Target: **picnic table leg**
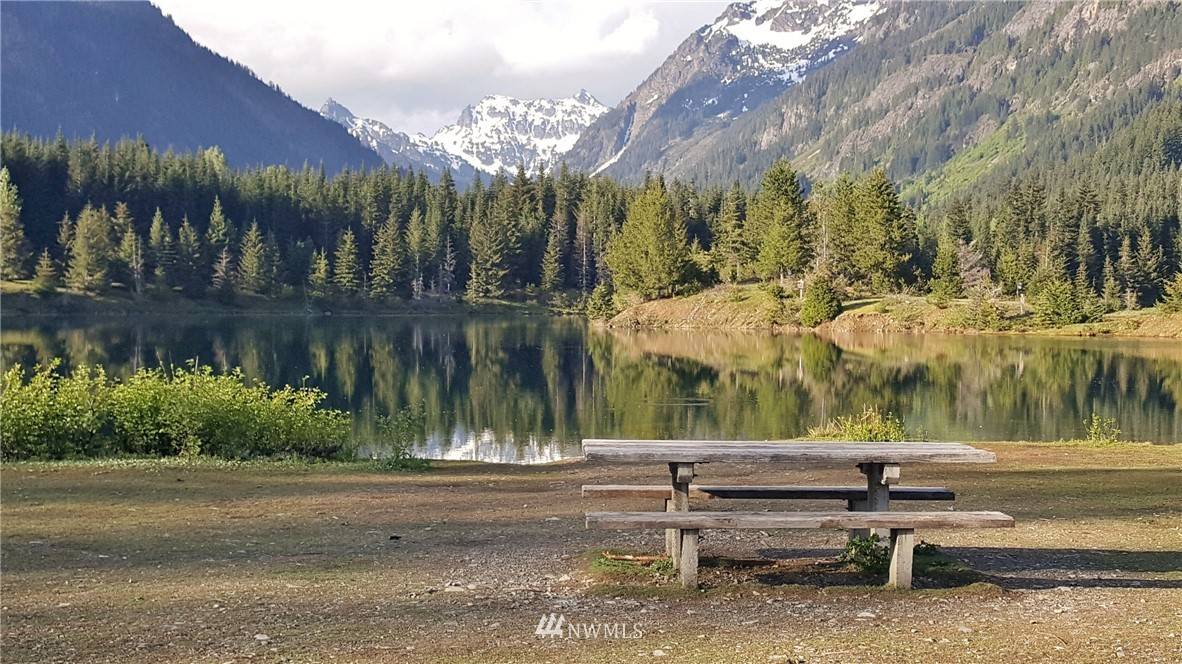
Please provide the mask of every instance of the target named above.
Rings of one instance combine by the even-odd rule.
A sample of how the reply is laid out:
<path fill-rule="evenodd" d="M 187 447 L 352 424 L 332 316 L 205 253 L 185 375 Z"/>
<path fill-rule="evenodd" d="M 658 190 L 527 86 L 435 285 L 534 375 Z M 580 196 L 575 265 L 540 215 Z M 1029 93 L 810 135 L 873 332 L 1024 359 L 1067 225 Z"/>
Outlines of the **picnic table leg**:
<path fill-rule="evenodd" d="M 896 464 L 870 463 L 859 464 L 859 468 L 867 477 L 867 497 L 863 511 L 889 511 L 889 496 L 890 484 L 896 483 L 900 476 L 900 467 Z M 889 529 L 873 529 L 869 531 L 862 529 L 851 531 L 851 537 L 861 536 L 865 537 L 871 534 L 877 534 L 881 540 L 885 543 L 889 536 Z M 861 501 L 853 501 L 855 505 Z"/>
<path fill-rule="evenodd" d="M 669 468 L 671 475 L 671 497 L 667 504 L 667 512 L 689 512 L 688 494 L 690 484 L 693 478 L 693 463 L 670 463 Z M 684 531 L 669 528 L 666 532 L 666 541 L 671 559 L 675 567 L 680 568 Z"/>
<path fill-rule="evenodd" d="M 698 550 L 698 542 L 699 530 L 695 529 L 681 529 L 680 558 L 678 566 L 681 585 L 687 589 L 697 589 Z"/>
<path fill-rule="evenodd" d="M 890 561 L 888 586 L 903 589 L 909 589 L 912 585 L 913 551 L 914 543 L 914 529 L 890 529 Z"/>

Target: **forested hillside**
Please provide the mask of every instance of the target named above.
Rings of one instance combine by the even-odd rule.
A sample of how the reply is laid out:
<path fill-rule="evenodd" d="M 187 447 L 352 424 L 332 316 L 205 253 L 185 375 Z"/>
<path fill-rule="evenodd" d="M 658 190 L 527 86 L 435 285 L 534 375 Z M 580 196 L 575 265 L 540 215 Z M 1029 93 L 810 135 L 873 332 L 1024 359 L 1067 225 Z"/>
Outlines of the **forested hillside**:
<path fill-rule="evenodd" d="M 0 5 L 0 67 L 3 71 L 3 93 L 0 97 L 0 121 L 5 131 L 14 129 L 50 139 L 60 132 L 67 138 L 97 138 L 100 142 L 142 135 L 157 150 L 191 151 L 202 147 L 219 146 L 232 166 L 284 163 L 298 168 L 306 162 L 334 173 L 346 167 L 379 167 L 383 161 L 337 124 L 300 105 L 277 88 L 258 80 L 249 69 L 230 61 L 196 43 L 158 9 L 146 2 L 5 2 Z"/>
<path fill-rule="evenodd" d="M 1100 195 L 1118 185 L 1131 189 L 1147 174 L 1182 160 L 1182 12 L 1177 2 L 1113 2 L 925 2 L 895 3 L 868 22 L 857 47 L 809 75 L 804 81 L 702 140 L 673 141 L 638 166 L 701 182 L 740 182 L 753 186 L 772 162 L 786 157 L 811 178 L 830 179 L 841 172 L 861 172 L 879 166 L 904 187 L 907 200 L 941 203 L 982 190 L 992 197 L 1014 176 L 1044 177 L 1053 194 L 1057 183 L 1104 175 L 1096 184 Z"/>
<path fill-rule="evenodd" d="M 1158 167 L 1134 190 L 1105 191 L 1086 177 L 1051 191 L 1037 172 L 1007 185 L 990 204 L 959 200 L 944 212 L 921 215 L 905 204 L 884 169 L 815 183 L 807 199 L 801 179 L 787 162 L 776 162 L 762 176 L 759 189 L 700 187 L 652 176 L 636 186 L 567 171 L 498 177 L 458 192 L 448 174 L 432 185 L 424 175 L 385 169 L 327 177 L 318 170 L 280 167 L 231 171 L 215 150 L 191 155 L 160 155 L 138 141 L 103 148 L 92 142 L 49 142 L 9 133 L 3 137 L 3 188 L 0 212 L 5 278 L 33 277 L 36 289 L 49 293 L 62 281 L 76 291 L 101 292 L 117 284 L 140 295 L 232 298 L 235 293 L 354 301 L 464 294 L 473 299 L 497 298 L 514 291 L 591 293 L 591 308 L 611 309 L 612 292 L 649 298 L 685 293 L 719 281 L 764 281 L 775 296 L 791 300 L 798 280 L 824 288 L 817 296 L 832 304 L 858 293 L 928 292 L 941 301 L 971 294 L 986 311 L 991 299 L 1020 292 L 1052 302 L 1061 322 L 1086 319 L 1106 310 L 1150 305 L 1164 298 L 1182 307 L 1182 235 L 1179 230 L 1182 178 L 1178 166 Z"/>

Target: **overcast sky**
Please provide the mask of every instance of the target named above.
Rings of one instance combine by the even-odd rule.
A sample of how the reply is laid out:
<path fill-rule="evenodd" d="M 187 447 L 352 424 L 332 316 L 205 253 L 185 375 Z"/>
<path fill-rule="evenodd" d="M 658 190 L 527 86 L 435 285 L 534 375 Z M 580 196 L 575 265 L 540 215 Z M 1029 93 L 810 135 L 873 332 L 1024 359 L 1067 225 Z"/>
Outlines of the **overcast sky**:
<path fill-rule="evenodd" d="M 720 14 L 728 3 L 709 0 L 654 2 L 606 0 L 527 2 L 516 1 L 408 0 L 377 2 L 306 0 L 267 2 L 248 0 L 155 0 L 159 6 L 198 42 L 251 68 L 262 80 L 274 82 L 306 106 L 316 109 L 331 96 L 360 116 L 377 118 L 395 129 L 430 134 L 443 125 L 453 123 L 463 107 L 495 92 L 524 98 L 569 96 L 584 88 L 611 107 L 645 78 L 685 37 Z"/>

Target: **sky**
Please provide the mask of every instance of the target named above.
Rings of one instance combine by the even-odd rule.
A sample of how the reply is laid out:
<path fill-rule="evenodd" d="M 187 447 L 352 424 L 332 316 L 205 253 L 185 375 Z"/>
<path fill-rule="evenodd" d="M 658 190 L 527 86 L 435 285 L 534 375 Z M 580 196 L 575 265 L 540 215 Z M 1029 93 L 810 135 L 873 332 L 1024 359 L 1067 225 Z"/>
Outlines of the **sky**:
<path fill-rule="evenodd" d="M 692 31 L 712 21 L 729 3 L 710 0 L 651 2 L 636 0 L 537 1 L 393 0 L 383 2 L 292 0 L 286 2 L 243 0 L 155 0 L 156 4 L 198 42 L 250 68 L 264 81 L 273 82 L 306 106 L 316 109 L 330 96 L 360 116 L 378 119 L 396 130 L 428 134 L 456 120 L 462 108 L 491 93 L 525 98 L 570 96 L 585 88 L 608 107 L 614 105 L 651 73 Z"/>

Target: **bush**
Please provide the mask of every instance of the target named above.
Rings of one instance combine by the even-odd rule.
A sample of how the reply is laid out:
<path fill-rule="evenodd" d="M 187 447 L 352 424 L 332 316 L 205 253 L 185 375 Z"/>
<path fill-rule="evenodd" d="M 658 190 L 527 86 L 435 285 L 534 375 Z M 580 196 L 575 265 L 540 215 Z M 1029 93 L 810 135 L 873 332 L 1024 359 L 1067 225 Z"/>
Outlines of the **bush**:
<path fill-rule="evenodd" d="M 814 327 L 822 323 L 833 320 L 842 311 L 842 304 L 838 293 L 825 277 L 816 277 L 808 285 L 805 291 L 804 298 L 800 311 L 800 318 L 801 324 L 810 327 Z"/>
<path fill-rule="evenodd" d="M 1103 417 L 1097 413 L 1093 413 L 1090 418 L 1084 420 L 1087 442 L 1098 445 L 1113 445 L 1120 442 L 1121 430 L 1117 428 L 1115 419 Z"/>
<path fill-rule="evenodd" d="M 955 325 L 969 329 L 977 330 L 998 331 L 1005 328 L 1005 321 L 999 306 L 992 296 L 990 289 L 986 287 L 978 287 L 971 292 L 969 301 L 965 308 L 961 309 L 951 318 L 951 322 Z"/>
<path fill-rule="evenodd" d="M 833 418 L 820 427 L 811 427 L 808 431 L 809 438 L 839 440 L 890 442 L 907 440 L 906 430 L 902 421 L 890 412 L 882 412 L 875 406 L 867 406 L 860 415 Z"/>
<path fill-rule="evenodd" d="M 1159 307 L 1163 311 L 1167 313 L 1182 314 L 1182 270 L 1175 275 L 1173 279 L 1166 284 Z"/>
<path fill-rule="evenodd" d="M 838 558 L 839 562 L 852 565 L 864 573 L 873 574 L 880 574 L 886 572 L 889 566 L 890 555 L 888 550 L 880 540 L 879 536 L 873 534 L 868 537 L 862 537 L 854 538 L 847 542 L 846 547 Z"/>
<path fill-rule="evenodd" d="M 378 418 L 379 445 L 383 453 L 377 464 L 382 470 L 422 470 L 429 467 L 429 462 L 414 455 L 414 445 L 423 438 L 425 431 L 425 402 L 415 407 L 404 408 L 391 416 L 383 416 Z"/>
<path fill-rule="evenodd" d="M 30 376 L 17 364 L 4 373 L 0 386 L 0 456 L 6 459 L 63 458 L 118 455 L 252 457 L 286 454 L 318 458 L 339 458 L 346 453 L 352 427 L 347 413 L 319 408 L 326 394 L 311 387 L 273 389 L 260 382 L 247 380 L 238 369 L 225 374 L 214 374 L 211 367 L 192 364 L 179 370 L 143 369 L 124 381 L 109 378 L 101 367 L 78 367 L 69 375 L 60 374 L 58 361 L 36 367 Z"/>

